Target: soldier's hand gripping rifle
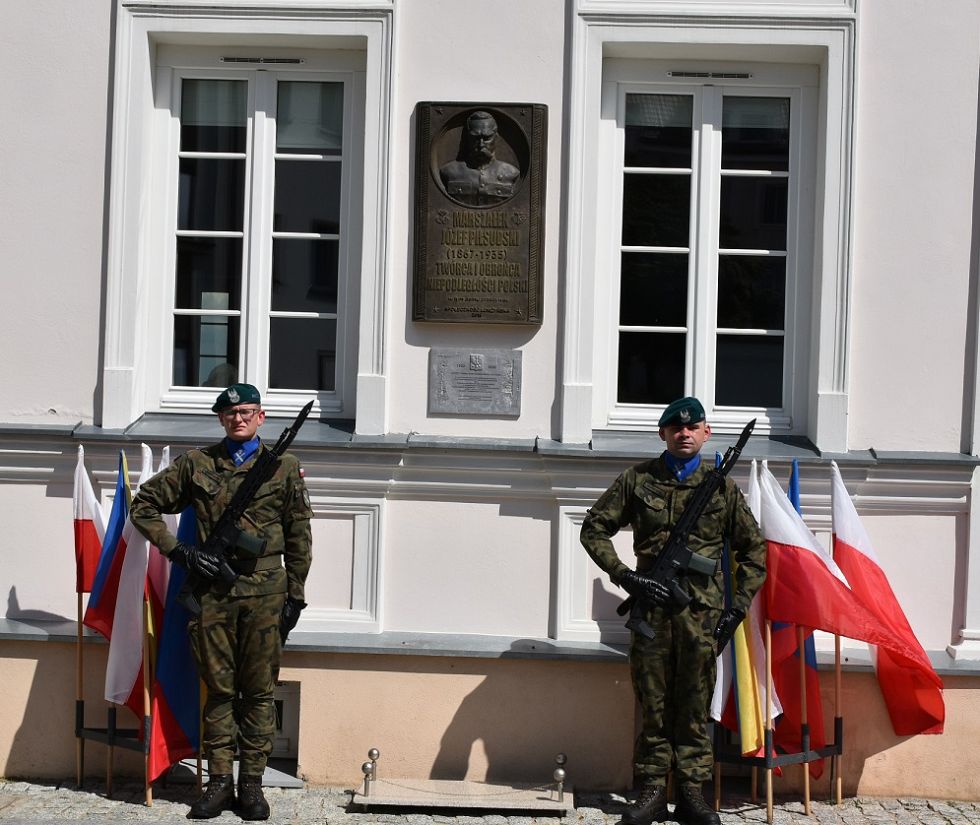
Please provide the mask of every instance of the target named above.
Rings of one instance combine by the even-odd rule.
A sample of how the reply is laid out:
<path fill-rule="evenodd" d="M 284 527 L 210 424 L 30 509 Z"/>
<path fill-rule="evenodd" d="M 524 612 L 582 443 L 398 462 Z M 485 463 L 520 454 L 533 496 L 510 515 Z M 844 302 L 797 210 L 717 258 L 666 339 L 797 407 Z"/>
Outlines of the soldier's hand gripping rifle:
<path fill-rule="evenodd" d="M 753 430 L 756 418 L 746 425 L 735 445 L 727 450 L 719 466 L 710 470 L 706 478 L 698 485 L 656 559 L 652 569 L 641 574 L 633 574 L 641 583 L 648 582 L 652 585 L 651 589 L 669 594 L 667 602 L 679 608 L 685 608 L 692 598 L 681 584 L 680 577 L 688 570 L 712 576 L 717 570 L 717 561 L 693 553 L 688 546 L 688 538 L 715 493 L 724 484 L 724 479 L 738 459 Z M 644 617 L 651 605 L 643 599 L 631 595 L 619 605 L 616 612 L 620 615 L 630 614 L 625 626 L 631 630 L 652 639 L 655 635 Z"/>
<path fill-rule="evenodd" d="M 267 541 L 243 531 L 238 525 L 248 506 L 262 485 L 275 473 L 281 456 L 286 452 L 311 410 L 314 401 L 310 401 L 299 413 L 293 424 L 285 429 L 276 444 L 270 449 L 261 451 L 198 552 L 211 554 L 220 560 L 218 575 L 227 584 L 233 583 L 239 574 L 228 562 L 237 549 L 239 557 L 256 558 L 263 553 Z M 201 605 L 195 592 L 208 582 L 189 571 L 176 600 L 194 616 L 201 615 Z"/>

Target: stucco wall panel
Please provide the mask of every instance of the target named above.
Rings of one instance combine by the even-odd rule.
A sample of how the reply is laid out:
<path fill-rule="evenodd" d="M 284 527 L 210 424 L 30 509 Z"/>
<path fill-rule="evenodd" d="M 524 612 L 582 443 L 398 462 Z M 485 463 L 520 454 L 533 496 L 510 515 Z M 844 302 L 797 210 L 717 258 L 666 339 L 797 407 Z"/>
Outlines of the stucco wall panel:
<path fill-rule="evenodd" d="M 29 0 L 4 2 L 0 42 L 0 106 L 6 115 L 0 122 L 0 155 L 4 162 L 0 183 L 0 248 L 4 249 L 0 276 L 4 305 L 18 310 L 5 313 L 0 329 L 0 344 L 4 353 L 0 368 L 0 420 L 20 422 L 92 422 L 98 372 L 105 207 L 105 168 L 107 153 L 111 0 L 93 0 L 83 3 L 55 0 L 44 4 L 43 23 L 38 17 L 38 4 Z"/>
<path fill-rule="evenodd" d="M 545 502 L 462 503 L 397 500 L 388 502 L 384 623 L 386 630 L 485 634 L 543 637 L 548 635 L 551 534 L 550 512 Z"/>
<path fill-rule="evenodd" d="M 74 618 L 76 611 L 71 488 L 69 484 L 6 485 L 0 503 L 0 514 L 4 527 L 0 556 L 0 595 L 6 608 L 0 612 L 10 618 L 21 617 L 40 619 Z"/>
<path fill-rule="evenodd" d="M 928 650 L 941 650 L 952 641 L 958 627 L 952 627 L 953 618 L 947 606 L 953 603 L 957 593 L 957 574 L 962 576 L 963 572 L 957 565 L 957 546 L 963 547 L 963 537 L 958 534 L 958 520 L 951 516 L 921 516 L 874 515 L 861 517 L 885 573 L 922 645 Z"/>
<path fill-rule="evenodd" d="M 965 339 L 974 223 L 974 177 L 976 157 L 980 3 L 962 3 L 950 8 L 904 0 L 891 3 L 861 3 L 856 126 L 853 297 L 848 447 L 853 448 L 960 451 L 962 406 L 969 401 Z M 916 403 L 908 403 L 912 389 Z"/>
<path fill-rule="evenodd" d="M 302 774 L 315 783 L 356 787 L 363 778 L 359 769 L 372 746 L 380 749 L 379 777 L 453 779 L 550 782 L 556 753 L 566 752 L 570 782 L 584 787 L 607 788 L 624 787 L 630 783 L 634 703 L 627 665 L 567 662 L 338 655 L 325 660 L 310 654 L 288 654 L 281 678 L 302 679 L 299 757 Z"/>
<path fill-rule="evenodd" d="M 557 426 L 555 395 L 558 383 L 557 344 L 559 292 L 558 257 L 561 197 L 562 121 L 565 3 L 554 0 L 529 4 L 514 0 L 493 3 L 492 8 L 475 0 L 440 0 L 406 5 L 399 20 L 398 63 L 398 99 L 395 104 L 394 175 L 392 194 L 395 204 L 392 249 L 396 251 L 391 290 L 393 312 L 389 375 L 391 379 L 391 431 L 472 436 L 516 437 L 551 436 Z M 543 272 L 544 284 L 544 322 L 541 327 L 527 326 L 416 323 L 411 320 L 414 187 L 415 103 L 427 100 L 542 103 L 548 106 L 548 131 Z M 432 347 L 506 348 L 523 351 L 522 411 L 519 418 L 429 416 L 427 412 L 428 356 Z"/>

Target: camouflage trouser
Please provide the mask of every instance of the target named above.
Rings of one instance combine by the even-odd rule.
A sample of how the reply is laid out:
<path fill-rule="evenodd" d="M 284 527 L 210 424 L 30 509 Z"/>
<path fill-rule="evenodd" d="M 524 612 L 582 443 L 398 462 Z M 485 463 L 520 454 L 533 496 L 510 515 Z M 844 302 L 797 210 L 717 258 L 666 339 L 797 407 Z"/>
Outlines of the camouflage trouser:
<path fill-rule="evenodd" d="M 701 783 L 711 778 L 713 762 L 712 742 L 707 734 L 706 726 L 716 673 L 716 654 L 712 633 L 721 611 L 692 605 L 677 612 L 658 608 L 647 616 L 655 635 L 653 640 L 634 633 L 629 651 L 633 686 L 642 711 L 642 727 L 634 747 L 635 774 L 646 783 L 665 784 L 668 772 L 673 769 L 678 784 Z"/>
<path fill-rule="evenodd" d="M 241 773 L 262 774 L 273 745 L 275 730 L 274 688 L 278 677 L 280 656 L 279 617 L 286 594 L 233 597 L 205 593 L 201 598 L 202 614 L 188 623 L 191 646 L 207 691 L 203 721 L 202 744 L 211 774 L 231 774 L 237 744 Z"/>

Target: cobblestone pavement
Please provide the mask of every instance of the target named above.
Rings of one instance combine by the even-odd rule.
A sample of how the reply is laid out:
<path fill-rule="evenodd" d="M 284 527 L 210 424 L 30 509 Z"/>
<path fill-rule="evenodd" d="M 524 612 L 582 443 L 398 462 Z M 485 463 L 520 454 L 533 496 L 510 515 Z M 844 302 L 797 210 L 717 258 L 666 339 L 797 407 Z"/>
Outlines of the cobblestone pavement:
<path fill-rule="evenodd" d="M 594 793 L 575 793 L 574 806 L 564 817 L 502 815 L 498 813 L 469 811 L 464 816 L 448 810 L 369 809 L 351 808 L 349 789 L 309 787 L 301 790 L 274 788 L 264 789 L 272 810 L 270 825 L 428 825 L 616 825 L 627 803 L 620 794 Z M 105 787 L 94 784 L 79 790 L 74 783 L 0 781 L 0 822 L 13 825 L 18 823 L 72 825 L 79 823 L 119 823 L 142 822 L 167 823 L 184 822 L 195 791 L 185 784 L 154 789 L 153 806 L 144 806 L 142 785 L 117 783 L 112 799 L 106 798 Z M 980 824 L 980 803 L 909 798 L 849 798 L 839 805 L 813 800 L 810 818 L 804 815 L 802 801 L 777 800 L 773 820 L 780 825 L 797 822 L 827 825 L 958 825 Z M 731 795 L 723 799 L 722 825 L 766 822 L 765 803 L 755 804 L 746 797 Z M 214 823 L 241 822 L 233 812 L 224 812 Z"/>

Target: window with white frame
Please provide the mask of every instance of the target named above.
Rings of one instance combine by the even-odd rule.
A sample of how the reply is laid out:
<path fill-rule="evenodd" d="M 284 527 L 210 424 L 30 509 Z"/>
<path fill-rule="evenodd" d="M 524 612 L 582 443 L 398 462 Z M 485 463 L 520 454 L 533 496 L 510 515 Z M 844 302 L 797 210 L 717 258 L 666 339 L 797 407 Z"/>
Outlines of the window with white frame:
<path fill-rule="evenodd" d="M 352 412 L 356 357 L 356 209 L 356 123 L 363 118 L 357 102 L 362 95 L 355 72 L 323 70 L 324 59 L 279 56 L 273 60 L 205 51 L 189 62 L 163 49 L 178 64 L 161 68 L 161 95 L 169 95 L 172 130 L 165 164 L 171 197 L 162 278 L 169 321 L 162 330 L 161 391 L 163 408 L 193 406 L 213 395 L 213 388 L 244 380 L 260 388 L 267 408 L 290 407 L 315 392 L 321 414 L 343 415 Z"/>
<path fill-rule="evenodd" d="M 816 68 L 799 66 L 686 64 L 678 62 L 606 60 L 602 108 L 605 155 L 612 169 L 601 196 L 609 201 L 608 220 L 598 228 L 604 236 L 609 288 L 606 302 L 597 301 L 597 327 L 606 343 L 596 348 L 599 417 L 610 427 L 652 428 L 666 403 L 685 394 L 699 396 L 713 423 L 732 424 L 758 417 L 769 430 L 791 431 L 806 398 L 813 221 Z"/>

